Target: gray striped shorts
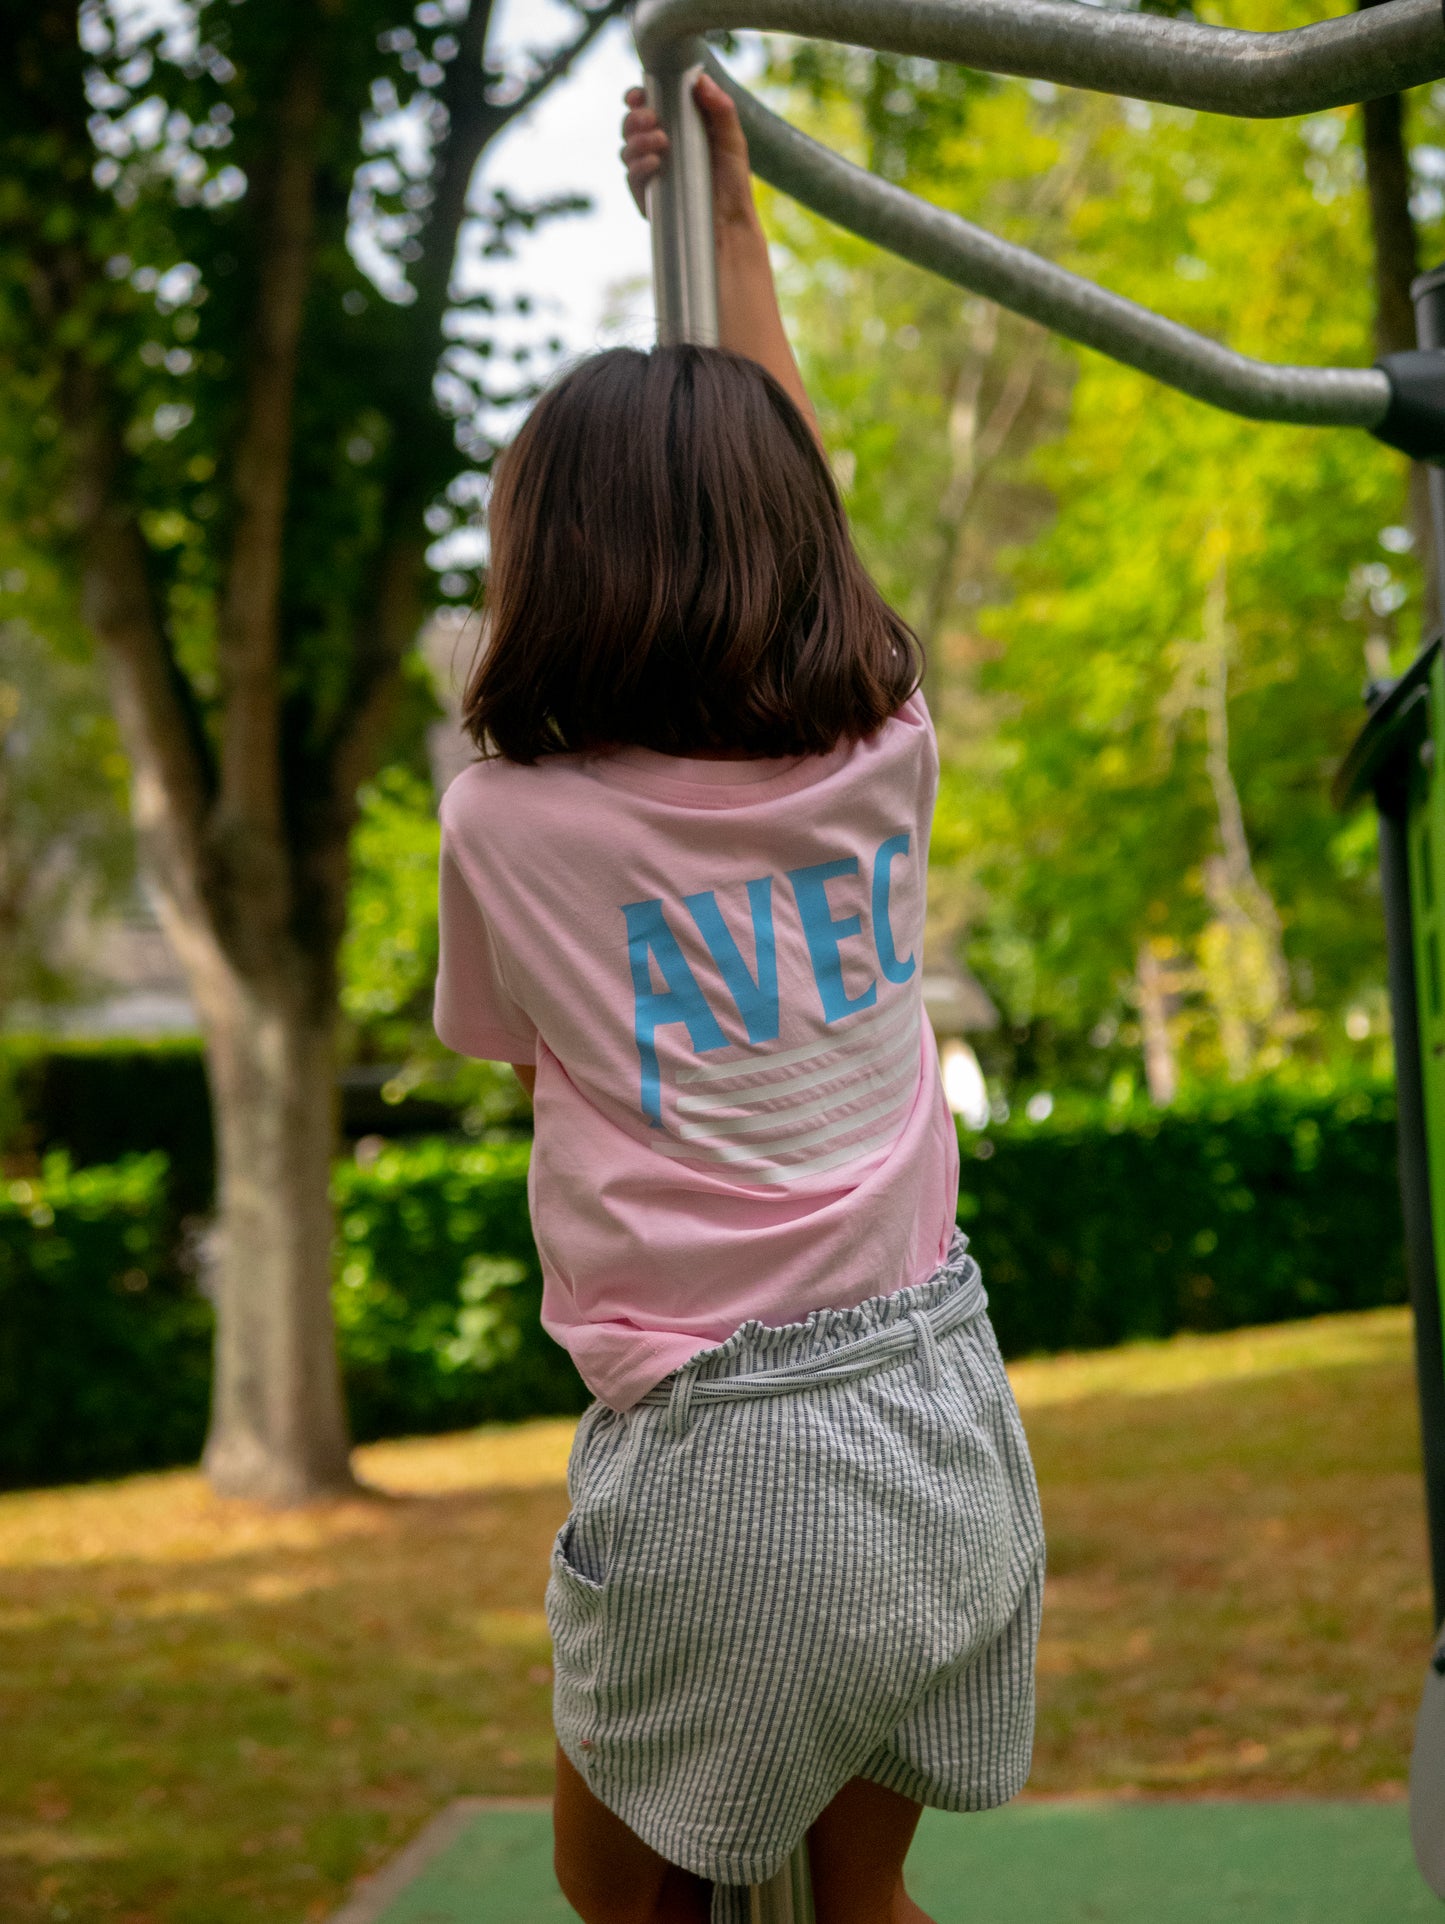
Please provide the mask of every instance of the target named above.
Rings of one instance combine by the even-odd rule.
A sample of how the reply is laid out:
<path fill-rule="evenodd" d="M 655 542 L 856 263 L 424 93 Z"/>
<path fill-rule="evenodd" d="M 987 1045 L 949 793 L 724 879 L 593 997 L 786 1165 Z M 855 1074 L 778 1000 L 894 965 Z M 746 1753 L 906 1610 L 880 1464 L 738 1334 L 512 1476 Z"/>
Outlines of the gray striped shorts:
<path fill-rule="evenodd" d="M 1045 1557 L 1037 1491 L 1025 1437 L 988 1316 L 978 1269 L 959 1236 L 943 1266 L 922 1284 L 776 1329 L 750 1321 L 622 1414 L 595 1402 L 580 1420 L 568 1471 L 571 1512 L 555 1542 L 546 1602 L 554 1649 L 556 1731 L 563 1750 L 599 1799 L 664 1858 L 726 1888 L 772 1876 L 843 1784 L 861 1775 L 921 1803 L 955 1811 L 986 1809 L 1013 1797 L 1029 1774 L 1034 1718 L 1034 1664 Z M 728 1915 L 728 1891 L 718 1889 L 713 1915 Z"/>

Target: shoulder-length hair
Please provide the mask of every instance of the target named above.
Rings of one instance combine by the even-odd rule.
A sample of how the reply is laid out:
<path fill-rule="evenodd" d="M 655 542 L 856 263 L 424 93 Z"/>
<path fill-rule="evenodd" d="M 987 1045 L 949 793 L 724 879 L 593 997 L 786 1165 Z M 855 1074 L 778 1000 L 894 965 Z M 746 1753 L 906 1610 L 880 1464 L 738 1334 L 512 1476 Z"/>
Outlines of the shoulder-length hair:
<path fill-rule="evenodd" d="M 498 464 L 491 503 L 487 633 L 464 698 L 464 724 L 483 751 L 528 764 L 548 754 L 635 745 L 678 754 L 724 749 L 764 757 L 820 752 L 872 733 L 898 709 L 920 682 L 921 649 L 909 626 L 885 603 L 854 552 L 838 490 L 809 427 L 778 383 L 750 359 L 710 348 L 675 347 L 609 350 L 579 364 L 545 393 Z"/>

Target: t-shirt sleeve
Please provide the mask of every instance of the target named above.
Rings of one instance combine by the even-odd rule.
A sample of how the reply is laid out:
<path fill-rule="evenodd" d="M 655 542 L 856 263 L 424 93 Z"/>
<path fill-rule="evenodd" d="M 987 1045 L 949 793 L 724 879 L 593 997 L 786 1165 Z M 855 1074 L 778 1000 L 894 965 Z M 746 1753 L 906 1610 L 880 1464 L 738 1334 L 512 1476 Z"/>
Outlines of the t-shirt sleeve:
<path fill-rule="evenodd" d="M 919 783 L 918 789 L 919 815 L 923 846 L 927 845 L 939 785 L 940 759 L 934 723 L 920 685 L 898 710 L 897 718 L 914 731 L 920 750 L 918 765 Z"/>
<path fill-rule="evenodd" d="M 458 1053 L 485 1060 L 525 1064 L 536 1060 L 537 1029 L 504 982 L 494 937 L 450 839 L 444 827 L 439 876 L 439 962 L 434 1004 L 434 1028 L 442 1043 Z"/>

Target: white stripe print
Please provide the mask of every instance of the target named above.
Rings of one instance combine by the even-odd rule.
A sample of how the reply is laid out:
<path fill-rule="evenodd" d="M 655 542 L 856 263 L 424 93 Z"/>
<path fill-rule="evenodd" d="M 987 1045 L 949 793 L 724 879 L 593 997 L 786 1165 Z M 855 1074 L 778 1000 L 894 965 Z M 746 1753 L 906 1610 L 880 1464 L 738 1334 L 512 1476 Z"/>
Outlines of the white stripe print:
<path fill-rule="evenodd" d="M 897 1028 L 907 1018 L 916 1017 L 920 1004 L 919 995 L 905 993 L 883 1008 L 860 1016 L 840 1038 L 827 1037 L 816 1043 L 778 1052 L 756 1049 L 744 1057 L 677 1070 L 676 1081 L 680 1086 L 760 1075 L 772 1076 L 780 1068 L 802 1067 L 829 1057 L 838 1057 L 840 1071 L 846 1062 L 857 1057 L 860 1045 L 866 1049 Z"/>
<path fill-rule="evenodd" d="M 900 1059 L 899 1050 L 916 1039 L 916 1026 L 888 1048 L 890 1060 L 886 1068 L 872 1067 L 857 1075 L 850 1064 L 847 1073 L 850 1086 L 804 1104 L 787 1101 L 783 1107 L 765 1109 L 751 1108 L 738 1115 L 735 1111 L 751 1091 L 730 1095 L 723 1106 L 682 1098 L 677 1105 L 680 1113 L 687 1102 L 687 1115 L 700 1114 L 701 1121 L 681 1120 L 674 1132 L 683 1139 L 702 1140 L 711 1135 L 753 1134 L 763 1131 L 786 1132 L 816 1116 L 836 1113 L 841 1103 L 861 1100 L 864 1096 L 895 1088 L 907 1078 L 911 1084 L 916 1075 L 916 1060 L 912 1057 Z M 786 1093 L 769 1088 L 758 1092 L 765 1101 L 784 1102 Z"/>
<path fill-rule="evenodd" d="M 671 1142 L 654 1142 L 656 1150 L 671 1156 L 726 1165 L 740 1173 L 755 1172 L 757 1181 L 785 1185 L 874 1154 L 893 1140 L 916 1090 L 919 1064 L 919 996 L 915 993 L 853 1028 L 845 1039 L 784 1051 L 760 1061 L 756 1057 L 679 1072 L 678 1082 L 749 1080 L 746 1087 L 716 1088 L 677 1096 Z M 841 1138 L 862 1132 L 863 1137 L 838 1147 Z M 726 1139 L 746 1136 L 764 1139 L 739 1143 Z M 812 1157 L 805 1151 L 836 1145 Z M 800 1100 L 820 1088 L 826 1093 Z"/>

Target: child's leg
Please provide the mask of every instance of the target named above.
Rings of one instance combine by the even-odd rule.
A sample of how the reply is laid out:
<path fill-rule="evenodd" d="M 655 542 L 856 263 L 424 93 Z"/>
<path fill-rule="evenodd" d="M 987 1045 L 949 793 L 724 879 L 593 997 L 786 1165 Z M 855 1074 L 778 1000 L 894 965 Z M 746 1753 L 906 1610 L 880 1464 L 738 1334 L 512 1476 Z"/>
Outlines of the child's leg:
<path fill-rule="evenodd" d="M 554 1803 L 554 1861 L 558 1882 L 565 1897 L 586 1924 L 707 1924 L 710 1908 L 710 1885 L 664 1860 L 597 1798 L 558 1746 Z"/>
<path fill-rule="evenodd" d="M 908 1897 L 903 1886 L 902 1867 L 921 1814 L 921 1805 L 860 1776 L 846 1784 L 809 1829 L 809 1849 L 817 1924 L 932 1924 L 925 1913 Z"/>
<path fill-rule="evenodd" d="M 706 1882 L 668 1863 L 597 1799 L 558 1747 L 554 1811 L 556 1875 L 564 1895 L 586 1924 L 707 1924 L 711 1893 Z M 838 1794 L 808 1832 L 817 1924 L 930 1924 L 926 1914 L 906 1896 L 901 1870 L 922 1810 L 919 1805 L 864 1778 L 855 1778 Z"/>

